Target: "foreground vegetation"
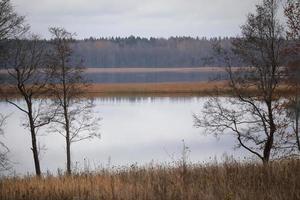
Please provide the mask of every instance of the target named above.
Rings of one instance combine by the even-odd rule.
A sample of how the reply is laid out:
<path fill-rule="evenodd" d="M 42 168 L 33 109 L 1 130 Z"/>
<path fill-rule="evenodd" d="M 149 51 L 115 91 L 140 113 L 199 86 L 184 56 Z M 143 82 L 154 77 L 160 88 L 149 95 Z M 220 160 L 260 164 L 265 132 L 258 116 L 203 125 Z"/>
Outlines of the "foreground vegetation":
<path fill-rule="evenodd" d="M 205 200 L 226 199 L 270 199 L 274 200 L 285 199 L 300 199 L 300 160 L 291 160 L 271 162 L 266 165 L 251 163 L 238 163 L 234 161 L 228 161 L 221 164 L 193 165 L 187 165 L 181 162 L 176 167 L 166 166 L 155 166 L 141 167 L 133 166 L 129 168 L 124 168 L 109 170 L 102 170 L 96 173 L 87 173 L 75 174 L 71 176 L 54 176 L 48 175 L 42 178 L 32 177 L 18 178 L 20 177 L 2 179 L 0 182 L 0 199 L 5 200 L 15 199 L 36 200 L 89 199 L 121 199 L 125 200 L 138 199 L 201 199 Z"/>

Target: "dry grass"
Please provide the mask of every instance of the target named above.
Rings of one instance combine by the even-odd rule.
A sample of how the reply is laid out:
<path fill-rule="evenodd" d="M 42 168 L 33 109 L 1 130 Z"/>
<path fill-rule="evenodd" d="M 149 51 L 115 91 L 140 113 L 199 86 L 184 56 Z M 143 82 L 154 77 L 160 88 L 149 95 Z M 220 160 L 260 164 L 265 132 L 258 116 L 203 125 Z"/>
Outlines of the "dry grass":
<path fill-rule="evenodd" d="M 165 95 L 169 96 L 176 95 L 180 96 L 183 95 L 206 95 L 212 93 L 217 88 L 222 88 L 225 94 L 228 89 L 224 81 L 214 82 L 197 82 L 193 83 L 189 82 L 185 83 L 139 83 L 117 84 L 92 84 L 88 89 L 88 94 L 92 96 L 96 96 L 119 95 L 144 95 L 142 94 L 163 96 Z"/>
<path fill-rule="evenodd" d="M 124 83 L 102 84 L 89 84 L 89 86 L 84 88 L 84 93 L 81 95 L 84 97 L 98 97 L 121 96 L 176 96 L 207 96 L 220 95 L 224 96 L 231 95 L 231 91 L 226 81 L 210 81 L 206 82 L 183 82 L 161 83 Z M 8 97 L 14 98 L 18 98 L 19 96 L 16 88 L 10 87 L 6 85 L 0 85 L 0 91 L 4 92 Z M 288 95 L 292 93 L 285 84 L 278 87 L 277 92 Z M 256 92 L 256 88 L 250 88 L 246 91 L 255 94 Z"/>
<path fill-rule="evenodd" d="M 210 81 L 208 82 L 200 82 L 168 83 L 138 83 L 116 84 L 91 84 L 86 90 L 85 96 L 86 95 L 90 97 L 113 96 L 212 96 L 217 95 L 228 96 L 232 95 L 231 91 L 232 91 L 228 85 L 227 81 Z M 287 85 L 282 85 L 277 88 L 277 92 L 280 94 L 289 95 L 292 91 L 288 90 Z M 257 90 L 254 88 L 248 88 L 246 93 L 256 94 Z"/>
<path fill-rule="evenodd" d="M 254 200 L 289 200 L 300 199 L 300 160 L 285 160 L 271 163 L 267 166 L 256 164 L 245 164 L 237 163 L 233 161 L 222 164 L 200 165 L 193 165 L 189 166 L 181 165 L 177 167 L 163 166 L 151 166 L 144 168 L 139 168 L 134 166 L 126 169 L 120 169 L 113 172 L 109 172 L 105 170 L 97 173 L 87 173 L 71 176 L 61 176 L 57 177 L 49 176 L 42 178 L 26 177 L 28 178 L 14 178 L 4 179 L 0 181 L 0 200 L 49 200 L 88 199 L 92 200 L 96 199 L 115 200 L 152 199 L 171 200 L 182 199 L 187 200 L 191 199 L 214 200 L 218 199 L 227 200 L 235 199 L 236 200 L 245 199 Z"/>
<path fill-rule="evenodd" d="M 193 83 L 189 82 L 185 83 L 127 83 L 105 84 L 90 84 L 88 87 L 84 88 L 84 96 L 94 97 L 109 96 L 137 96 L 141 95 L 154 96 L 189 96 L 193 95 L 199 96 L 208 95 L 213 93 L 217 87 L 221 89 L 224 93 L 224 94 L 228 93 L 228 89 L 224 81 L 214 82 L 197 82 Z M 13 89 L 6 85 L 0 85 L 0 89 L 9 97 L 18 97 L 17 88 Z"/>

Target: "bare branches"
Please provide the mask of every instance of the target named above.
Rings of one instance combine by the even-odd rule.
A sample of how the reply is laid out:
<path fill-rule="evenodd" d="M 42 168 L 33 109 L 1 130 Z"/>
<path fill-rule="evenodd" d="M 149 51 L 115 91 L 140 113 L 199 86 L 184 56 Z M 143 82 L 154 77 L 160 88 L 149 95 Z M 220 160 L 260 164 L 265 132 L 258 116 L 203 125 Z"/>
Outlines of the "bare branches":
<path fill-rule="evenodd" d="M 226 69 L 229 79 L 229 83 L 233 96 L 232 98 L 225 98 L 221 100 L 215 97 L 210 99 L 206 104 L 204 108 L 204 117 L 195 116 L 195 125 L 198 127 L 204 127 L 207 133 L 217 135 L 225 133 L 230 133 L 236 136 L 238 147 L 242 147 L 259 158 L 265 163 L 276 156 L 283 156 L 276 154 L 288 136 L 286 131 L 288 124 L 284 110 L 284 106 L 285 102 L 277 91 L 280 83 L 283 81 L 283 71 L 280 67 L 284 64 L 284 55 L 281 53 L 285 46 L 283 36 L 284 36 L 283 27 L 276 18 L 277 4 L 277 0 L 264 0 L 262 4 L 257 6 L 256 13 L 248 15 L 247 22 L 241 27 L 242 31 L 242 37 L 238 38 L 233 41 L 233 47 L 230 53 L 219 48 L 219 50 L 228 66 Z M 249 66 L 237 69 L 233 69 L 231 65 L 231 56 L 238 57 Z"/>
<path fill-rule="evenodd" d="M 24 23 L 25 19 L 23 16 L 20 16 L 16 13 L 15 13 L 11 4 L 10 0 L 1 0 L 0 3 L 0 41 L 5 39 L 14 38 L 19 36 L 28 30 L 29 26 Z"/>
<path fill-rule="evenodd" d="M 87 139 L 91 139 L 95 137 L 100 137 L 99 128 L 99 123 L 101 119 L 95 116 L 97 115 L 93 113 L 94 105 L 93 100 L 89 99 L 77 99 L 76 102 L 70 102 L 70 106 L 68 108 L 69 135 L 69 139 L 64 129 L 68 126 L 66 123 L 64 112 L 60 111 L 56 113 L 55 117 L 51 121 L 55 123 L 51 126 L 50 131 L 59 132 L 72 143 L 78 142 Z M 58 110 L 62 109 L 59 106 Z M 63 129 L 64 131 L 59 130 Z"/>
<path fill-rule="evenodd" d="M 57 112 L 48 112 L 49 110 L 46 100 L 40 97 L 47 93 L 46 86 L 49 82 L 51 76 L 46 73 L 48 65 L 46 61 L 45 43 L 39 40 L 35 35 L 30 38 L 21 40 L 16 39 L 9 42 L 10 47 L 11 46 L 6 64 L 8 73 L 12 81 L 9 86 L 11 90 L 17 91 L 23 99 L 25 104 L 23 105 L 6 97 L 7 102 L 14 106 L 25 114 L 28 120 L 23 124 L 27 129 L 28 127 L 31 134 L 32 147 L 31 147 L 33 154 L 34 162 L 37 176 L 41 175 L 39 159 L 39 150 L 37 144 L 37 133 L 40 128 L 50 123 Z"/>
<path fill-rule="evenodd" d="M 289 38 L 293 39 L 298 38 L 299 40 L 300 36 L 300 1 L 298 0 L 288 0 L 284 10 L 285 15 L 287 18 L 287 24 L 289 29 L 287 32 Z"/>
<path fill-rule="evenodd" d="M 5 123 L 5 121 L 7 118 L 7 116 L 5 116 L 0 113 L 0 135 L 1 135 L 5 134 L 3 133 L 3 129 L 2 129 Z"/>
<path fill-rule="evenodd" d="M 286 106 L 287 108 L 287 114 L 290 118 L 294 133 L 289 142 L 289 144 L 295 147 L 300 153 L 300 138 L 299 134 L 300 128 L 299 129 L 300 106 L 300 0 L 288 0 L 284 11 L 285 15 L 287 19 L 287 23 L 288 27 L 287 34 L 289 40 L 289 46 L 285 49 L 284 53 L 285 53 L 287 57 L 286 71 L 286 82 L 292 94 L 288 99 L 289 101 Z"/>
<path fill-rule="evenodd" d="M 1 66 L 2 68 L 7 61 L 6 59 L 10 56 L 6 55 L 10 52 L 7 51 L 12 49 L 7 49 L 3 47 L 3 43 L 8 39 L 15 38 L 20 36 L 26 32 L 28 30 L 29 26 L 24 23 L 24 17 L 20 16 L 16 13 L 15 13 L 11 4 L 10 0 L 0 0 L 0 68 Z M 0 171 L 5 170 L 6 170 L 10 167 L 8 157 L 7 159 L 7 154 L 9 150 L 2 141 L 1 143 L 0 141 Z M 6 119 L 6 117 L 1 114 L 0 115 L 0 135 L 4 134 L 2 129 Z M 20 110 L 25 111 L 25 110 L 15 104 Z M 0 91 L 1 93 L 2 95 L 2 91 Z"/>
<path fill-rule="evenodd" d="M 87 86 L 84 81 L 82 76 L 83 68 L 76 64 L 71 58 L 73 52 L 70 46 L 70 42 L 72 42 L 72 36 L 74 35 L 61 28 L 50 28 L 49 30 L 53 37 L 51 41 L 52 47 L 52 51 L 48 56 L 49 61 L 51 68 L 50 72 L 53 78 L 50 87 L 51 94 L 53 95 L 53 104 L 58 107 L 58 111 L 53 121 L 57 123 L 51 128 L 56 130 L 59 134 L 63 135 L 66 141 L 67 167 L 67 173 L 71 175 L 71 145 L 72 143 L 101 136 L 98 132 L 98 127 L 100 119 L 94 116 L 92 112 L 94 105 L 92 99 L 83 99 L 82 93 Z"/>

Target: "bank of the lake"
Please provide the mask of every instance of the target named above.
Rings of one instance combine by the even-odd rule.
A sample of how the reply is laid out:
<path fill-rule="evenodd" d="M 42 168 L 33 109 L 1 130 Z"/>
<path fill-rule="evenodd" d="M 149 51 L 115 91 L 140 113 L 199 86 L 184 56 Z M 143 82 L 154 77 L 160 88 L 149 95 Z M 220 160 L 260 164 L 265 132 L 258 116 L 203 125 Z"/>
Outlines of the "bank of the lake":
<path fill-rule="evenodd" d="M 123 168 L 93 172 L 86 171 L 72 176 L 60 176 L 54 177 L 49 174 L 44 178 L 29 177 L 21 178 L 17 177 L 0 180 L 0 200 L 64 200 L 85 199 L 94 200 L 98 199 L 109 200 L 159 200 L 175 200 L 179 199 L 186 200 L 194 200 L 196 199 L 207 200 L 293 200 L 300 199 L 300 170 L 300 160 L 287 160 L 272 162 L 265 166 L 261 164 L 251 163 L 238 163 L 230 160 L 222 164 L 190 165 L 188 163 L 178 162 L 176 166 L 154 166 L 138 167 L 134 165 L 128 168 Z"/>
<path fill-rule="evenodd" d="M 196 96 L 201 97 L 218 95 L 221 96 L 232 96 L 232 90 L 228 87 L 228 82 L 224 81 L 204 81 L 202 82 L 184 82 L 156 83 L 111 83 L 107 84 L 91 83 L 84 87 L 84 90 L 82 94 L 83 97 L 128 97 L 126 98 L 135 97 L 145 97 L 149 96 L 156 97 L 192 97 Z M 0 85 L 0 89 L 9 97 L 20 97 L 20 95 L 15 87 L 15 89 L 7 85 Z M 294 92 L 285 85 L 280 85 L 276 91 L 281 94 L 288 95 Z M 251 94 L 255 94 L 256 90 L 254 87 L 251 87 L 246 90 Z M 44 89 L 47 90 L 47 87 Z"/>

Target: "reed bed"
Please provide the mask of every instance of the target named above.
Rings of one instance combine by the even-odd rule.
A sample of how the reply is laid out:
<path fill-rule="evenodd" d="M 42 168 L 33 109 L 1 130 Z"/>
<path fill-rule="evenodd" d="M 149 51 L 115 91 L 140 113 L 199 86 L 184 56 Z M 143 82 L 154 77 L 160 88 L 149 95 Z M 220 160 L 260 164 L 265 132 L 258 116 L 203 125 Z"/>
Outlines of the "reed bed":
<path fill-rule="evenodd" d="M 113 200 L 132 200 L 137 199 L 174 200 L 178 199 L 187 200 L 191 199 L 212 200 L 220 199 L 225 200 L 237 200 L 242 199 L 261 200 L 279 200 L 283 199 L 288 200 L 300 199 L 300 160 L 286 160 L 273 162 L 267 165 L 263 165 L 255 163 L 240 163 L 233 161 L 220 164 L 193 165 L 181 164 L 174 166 L 167 165 L 163 166 L 153 166 L 141 167 L 133 166 L 126 168 L 122 168 L 111 170 L 101 170 L 97 172 L 86 172 L 69 176 L 53 176 L 48 174 L 41 178 L 31 177 L 14 177 L 1 179 L 0 184 L 0 200 L 79 200 L 83 199 L 94 200 L 98 199 Z"/>
<path fill-rule="evenodd" d="M 228 87 L 226 86 L 226 82 L 220 81 L 214 82 L 197 82 L 193 83 L 189 82 L 182 83 L 178 82 L 172 83 L 122 83 L 100 84 L 89 84 L 88 87 L 84 87 L 84 91 L 82 95 L 87 97 L 118 96 L 145 96 L 143 95 L 152 96 L 204 96 L 214 94 L 216 88 L 221 88 L 221 94 L 228 94 Z M 16 88 L 12 88 L 7 85 L 1 85 L 0 83 L 0 88 L 7 96 L 12 98 L 20 96 Z M 46 93 L 42 96 L 50 95 Z M 47 87 L 45 87 L 45 91 L 47 91 Z"/>
<path fill-rule="evenodd" d="M 142 96 L 175 97 L 198 96 L 231 96 L 232 92 L 229 87 L 227 81 L 211 81 L 207 82 L 203 81 L 204 82 L 184 82 L 162 83 L 122 83 L 100 84 L 89 84 L 88 87 L 84 87 L 82 97 L 90 97 L 94 98 L 101 97 L 114 97 L 118 96 L 123 97 Z M 20 96 L 16 89 L 17 88 L 13 89 L 6 85 L 0 85 L 0 92 L 1 90 L 10 98 L 19 98 Z M 289 89 L 286 85 L 282 85 L 277 88 L 276 92 L 282 95 L 288 95 L 293 94 L 293 91 Z M 257 89 L 248 87 L 247 92 L 255 94 Z M 41 97 L 49 97 L 50 94 L 44 93 Z M 47 91 L 47 86 L 44 90 Z"/>

